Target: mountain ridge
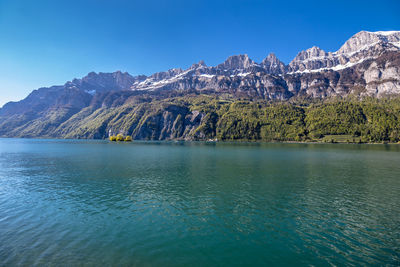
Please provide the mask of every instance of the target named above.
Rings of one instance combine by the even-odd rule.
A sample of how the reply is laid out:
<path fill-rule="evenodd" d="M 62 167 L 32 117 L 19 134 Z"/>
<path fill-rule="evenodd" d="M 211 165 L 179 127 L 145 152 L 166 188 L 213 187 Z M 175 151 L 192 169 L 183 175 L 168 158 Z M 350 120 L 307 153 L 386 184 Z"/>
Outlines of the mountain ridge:
<path fill-rule="evenodd" d="M 356 96 L 361 98 L 370 97 L 380 98 L 393 95 L 400 95 L 400 31 L 382 32 L 369 32 L 363 31 L 354 35 L 335 52 L 327 52 L 315 46 L 301 52 L 287 65 L 278 59 L 275 54 L 271 53 L 259 63 L 252 60 L 247 54 L 230 56 L 223 62 L 215 66 L 207 66 L 204 61 L 192 64 L 188 69 L 175 68 L 147 76 L 143 75 L 133 76 L 126 72 L 100 73 L 91 72 L 82 78 L 69 81 L 63 85 L 39 88 L 20 101 L 7 103 L 0 110 L 0 136 L 19 136 L 32 137 L 39 136 L 101 138 L 106 137 L 109 131 L 114 132 L 121 128 L 128 133 L 133 131 L 138 133 L 135 137 L 139 139 L 152 138 L 176 138 L 171 135 L 147 136 L 152 132 L 137 121 L 135 131 L 127 120 L 121 125 L 110 126 L 112 119 L 107 114 L 126 106 L 130 111 L 125 111 L 118 117 L 131 116 L 143 118 L 146 113 L 145 106 L 159 110 L 151 103 L 159 101 L 164 106 L 164 99 L 168 99 L 193 95 L 208 95 L 218 98 L 257 101 L 287 101 L 300 98 L 306 99 Z M 196 115 L 189 106 L 172 108 L 172 113 L 179 113 L 189 127 L 177 136 L 188 135 L 192 137 L 196 129 L 209 119 L 210 114 L 201 112 Z M 152 125 L 169 121 L 165 131 L 172 131 L 177 119 L 167 116 L 154 118 Z M 86 119 L 101 121 L 96 129 L 87 134 L 72 134 L 79 127 L 88 127 L 92 122 Z M 129 112 L 136 109 L 134 115 Z M 171 111 L 159 111 L 166 114 Z"/>
<path fill-rule="evenodd" d="M 80 79 L 76 78 L 71 81 L 66 82 L 63 86 L 70 88 L 77 87 L 88 93 L 93 94 L 98 91 L 127 90 L 148 90 L 155 89 L 159 85 L 171 82 L 182 77 L 182 74 L 190 73 L 201 77 L 212 78 L 214 75 L 245 76 L 250 73 L 259 71 L 274 75 L 280 75 L 331 70 L 341 70 L 362 63 L 364 60 L 376 57 L 381 53 L 389 51 L 400 51 L 400 31 L 379 31 L 375 32 L 361 31 L 353 36 L 341 46 L 339 50 L 335 52 L 327 52 L 316 46 L 300 52 L 297 55 L 288 65 L 279 60 L 274 53 L 271 53 L 259 63 L 252 60 L 247 54 L 230 56 L 224 62 L 214 66 L 208 67 L 203 60 L 194 64 L 186 70 L 179 68 L 173 68 L 166 71 L 157 72 L 149 76 L 143 75 L 139 75 L 133 76 L 126 72 L 117 71 L 112 73 L 92 72 Z M 372 53 L 376 54 L 373 56 L 365 56 L 359 60 L 360 55 L 354 58 L 343 58 L 351 53 L 353 57 L 355 53 L 366 50 L 372 47 Z M 38 90 L 45 88 L 61 88 L 61 86 L 41 87 Z M 92 87 L 98 87 L 96 90 Z M 152 83 L 156 83 L 155 87 Z M 15 103 L 19 101 L 11 101 Z M 114 76 L 115 80 L 111 77 Z"/>

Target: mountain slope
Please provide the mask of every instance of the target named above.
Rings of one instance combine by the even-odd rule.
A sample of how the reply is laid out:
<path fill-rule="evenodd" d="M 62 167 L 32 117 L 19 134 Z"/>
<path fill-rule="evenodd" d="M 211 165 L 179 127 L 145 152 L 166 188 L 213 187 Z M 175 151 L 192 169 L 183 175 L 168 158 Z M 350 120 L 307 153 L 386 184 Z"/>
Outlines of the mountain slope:
<path fill-rule="evenodd" d="M 215 107 L 211 110 L 195 109 L 197 101 L 207 94 L 213 99 L 234 103 L 240 99 L 250 100 L 250 103 L 269 101 L 293 101 L 297 99 L 309 99 L 309 103 L 317 99 L 354 96 L 364 98 L 400 95 L 400 32 L 367 32 L 363 31 L 351 37 L 337 52 L 326 52 L 316 46 L 301 52 L 287 66 L 273 54 L 268 55 L 261 63 L 256 63 L 246 55 L 231 56 L 224 62 L 216 66 L 207 66 L 202 60 L 185 70 L 181 69 L 173 69 L 148 76 L 143 75 L 133 76 L 119 71 L 112 73 L 90 73 L 81 79 L 75 79 L 62 85 L 35 90 L 22 101 L 6 103 L 0 110 L 0 136 L 91 138 L 104 138 L 111 134 L 121 132 L 132 135 L 137 139 L 194 139 L 217 138 L 217 127 L 227 128 L 232 127 L 220 121 L 223 112 Z M 191 100 L 178 105 L 173 101 L 182 101 L 187 95 Z M 301 136 L 308 136 L 307 129 Z"/>

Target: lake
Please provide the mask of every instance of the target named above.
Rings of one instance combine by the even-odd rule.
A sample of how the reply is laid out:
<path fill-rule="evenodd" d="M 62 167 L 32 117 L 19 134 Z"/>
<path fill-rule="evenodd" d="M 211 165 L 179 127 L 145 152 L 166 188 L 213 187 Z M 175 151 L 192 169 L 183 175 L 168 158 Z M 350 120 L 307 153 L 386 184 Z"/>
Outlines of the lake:
<path fill-rule="evenodd" d="M 75 265 L 96 266 L 110 265 L 167 266 L 221 266 L 244 265 L 295 266 L 308 265 L 400 265 L 400 145 L 278 144 L 237 143 L 154 142 L 112 143 L 107 141 L 71 140 L 0 139 L 0 265 Z"/>

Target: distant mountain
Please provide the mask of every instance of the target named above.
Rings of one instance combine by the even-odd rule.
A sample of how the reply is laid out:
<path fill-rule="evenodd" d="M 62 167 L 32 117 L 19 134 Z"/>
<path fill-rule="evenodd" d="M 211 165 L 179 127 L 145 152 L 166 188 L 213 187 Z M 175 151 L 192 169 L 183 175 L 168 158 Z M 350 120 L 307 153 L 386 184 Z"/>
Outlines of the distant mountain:
<path fill-rule="evenodd" d="M 286 101 L 299 98 L 320 99 L 336 96 L 343 97 L 351 95 L 362 97 L 370 96 L 379 98 L 385 96 L 400 95 L 400 31 L 390 31 L 372 32 L 362 31 L 351 37 L 337 52 L 326 52 L 316 46 L 301 52 L 287 65 L 280 61 L 274 54 L 270 54 L 260 63 L 255 62 L 246 55 L 235 55 L 228 58 L 222 63 L 216 66 L 207 66 L 202 60 L 185 70 L 179 68 L 153 74 L 149 76 L 142 75 L 134 76 L 119 71 L 112 73 L 91 73 L 80 79 L 75 79 L 60 86 L 45 87 L 35 90 L 24 99 L 18 102 L 9 102 L 0 109 L 0 136 L 105 138 L 110 132 L 124 131 L 128 133 L 137 132 L 136 139 L 173 139 L 179 137 L 168 135 L 152 136 L 151 130 L 144 130 L 139 122 L 147 112 L 145 106 L 167 99 L 203 94 L 218 98 Z M 183 108 L 174 109 L 188 120 L 186 125 L 193 125 L 182 132 L 179 138 L 188 134 L 201 125 L 207 113 L 197 113 L 187 107 Z M 129 112 L 116 113 L 122 121 L 113 123 L 112 111 L 128 108 Z M 150 123 L 163 124 L 173 118 L 161 117 Z M 129 115 L 139 119 L 136 126 L 129 122 Z M 172 129 L 175 122 L 171 122 L 170 126 L 165 126 L 165 133 Z"/>
<path fill-rule="evenodd" d="M 376 32 L 370 32 L 362 31 L 351 37 L 337 52 L 327 52 L 315 46 L 305 51 L 300 52 L 289 65 L 289 72 L 307 72 L 309 71 L 316 72 L 324 70 L 341 70 L 362 63 L 363 61 L 376 58 L 388 51 L 398 51 L 400 46 L 400 31 Z"/>
<path fill-rule="evenodd" d="M 400 93 L 399 55 L 400 51 L 400 31 L 380 32 L 369 32 L 363 31 L 351 37 L 337 52 L 326 52 L 316 46 L 301 52 L 287 66 L 272 53 L 259 64 L 253 61 L 246 55 L 231 56 L 225 62 L 214 67 L 207 67 L 204 63 L 196 64 L 186 70 L 171 70 L 166 73 L 151 76 L 132 84 L 131 90 L 209 90 L 263 98 L 284 100 L 299 95 L 315 97 L 324 97 L 336 95 L 345 96 L 353 93 L 377 96 Z M 384 65 L 375 65 L 380 62 L 384 62 Z"/>

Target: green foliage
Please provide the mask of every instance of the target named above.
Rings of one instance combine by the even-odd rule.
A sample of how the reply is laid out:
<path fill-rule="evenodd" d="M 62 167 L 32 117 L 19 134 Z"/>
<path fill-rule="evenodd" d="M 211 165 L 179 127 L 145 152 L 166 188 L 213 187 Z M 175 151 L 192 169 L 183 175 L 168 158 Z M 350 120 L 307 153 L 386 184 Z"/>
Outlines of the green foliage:
<path fill-rule="evenodd" d="M 118 134 L 116 138 L 116 141 L 124 141 L 124 136 L 122 134 Z"/>
<path fill-rule="evenodd" d="M 322 135 L 360 135 L 361 125 L 366 124 L 366 118 L 360 103 L 347 102 L 343 101 L 336 101 L 338 102 L 326 103 L 322 103 L 315 105 L 313 105 L 306 109 L 306 119 L 305 119 L 307 130 L 315 136 Z"/>
<path fill-rule="evenodd" d="M 366 142 L 391 142 L 395 143 L 400 141 L 400 98 L 385 99 L 367 98 L 362 100 L 350 97 L 343 99 L 332 98 L 325 100 L 312 99 L 287 102 L 245 101 L 227 97 L 207 95 L 189 95 L 185 96 L 156 100 L 131 106 L 126 105 L 115 109 L 94 112 L 88 119 L 92 123 L 76 129 L 91 129 L 97 121 L 97 130 L 105 124 L 104 130 L 111 129 L 122 131 L 132 132 L 136 139 L 161 139 L 165 138 L 207 140 L 211 139 L 226 140 L 261 141 L 303 141 L 359 143 Z M 194 113 L 201 114 L 201 120 L 194 130 L 188 131 L 186 127 L 192 122 Z M 171 125 L 171 134 L 167 135 L 162 128 L 161 123 Z"/>
<path fill-rule="evenodd" d="M 240 101 L 229 104 L 229 109 L 223 113 L 217 124 L 217 138 L 221 140 L 253 140 L 276 141 L 299 141 L 304 140 L 305 136 L 304 117 L 304 110 L 293 105 L 284 103 L 270 104 L 259 102 L 247 102 Z"/>
<path fill-rule="evenodd" d="M 359 139 L 363 142 L 398 142 L 400 139 L 400 98 L 388 99 L 382 99 L 368 98 L 361 101 L 354 99 L 337 100 L 326 103 L 320 103 L 309 106 L 306 110 L 306 126 L 310 135 L 318 136 L 319 135 L 349 135 L 349 141 L 356 137 L 355 140 Z"/>
<path fill-rule="evenodd" d="M 220 116 L 215 125 L 216 137 L 220 140 L 252 140 L 275 141 L 320 141 L 357 143 L 362 142 L 400 142 L 400 98 L 386 99 L 367 98 L 362 100 L 348 98 L 346 99 L 330 99 L 323 101 L 312 100 L 309 104 L 302 102 L 300 106 L 295 103 L 278 102 L 274 103 L 234 101 L 218 108 L 215 112 Z M 210 128 L 209 124 L 206 128 L 208 133 L 213 132 Z"/>
<path fill-rule="evenodd" d="M 229 95 L 211 95 L 193 94 L 168 98 L 148 96 L 145 101 L 134 99 L 123 104 L 114 106 L 88 107 L 79 111 L 65 108 L 53 110 L 45 114 L 17 115 L 7 118 L 0 118 L 0 133 L 6 136 L 84 138 L 107 138 L 109 132 L 121 132 L 130 134 L 130 138 L 126 136 L 110 136 L 111 141 L 122 141 L 132 139 L 156 140 L 173 139 L 198 140 L 286 141 L 301 142 L 301 141 L 358 143 L 371 142 L 378 143 L 383 142 L 400 143 L 400 98 L 368 98 L 360 99 L 348 97 L 343 99 L 339 98 L 332 98 L 324 100 L 316 99 L 293 99 L 288 102 L 270 102 L 262 100 L 240 100 Z"/>
<path fill-rule="evenodd" d="M 118 136 L 110 136 L 109 139 L 111 141 L 124 141 L 128 142 L 132 141 L 132 137 L 128 135 L 129 136 L 124 136 L 121 134 L 116 135 Z"/>
<path fill-rule="evenodd" d="M 360 143 L 361 141 L 361 137 L 358 137 L 350 135 L 327 135 L 322 138 L 323 143 L 324 142 L 343 143 Z"/>

